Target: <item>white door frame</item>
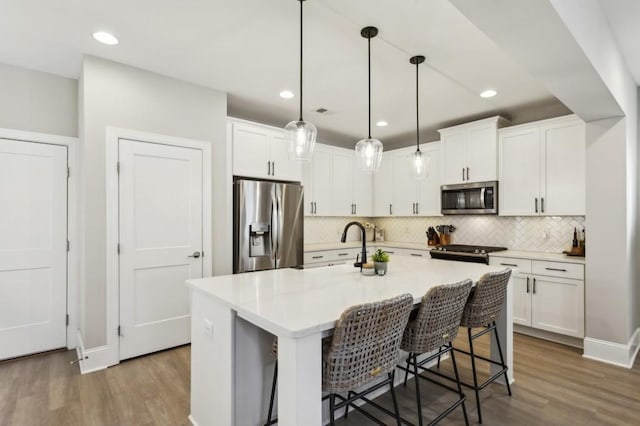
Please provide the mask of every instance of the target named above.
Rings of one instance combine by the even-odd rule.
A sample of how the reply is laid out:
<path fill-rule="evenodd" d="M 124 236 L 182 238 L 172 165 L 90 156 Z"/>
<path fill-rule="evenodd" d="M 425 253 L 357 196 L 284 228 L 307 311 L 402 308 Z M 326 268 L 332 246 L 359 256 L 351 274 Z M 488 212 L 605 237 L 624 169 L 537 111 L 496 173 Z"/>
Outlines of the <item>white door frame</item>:
<path fill-rule="evenodd" d="M 119 323 L 119 265 L 117 247 L 119 240 L 119 191 L 117 167 L 118 157 L 118 140 L 123 139 L 202 150 L 203 182 L 203 213 L 202 217 L 203 247 L 203 277 L 208 277 L 212 275 L 212 169 L 211 142 L 169 136 L 113 127 L 106 127 L 106 177 L 107 181 L 106 200 L 106 296 L 107 328 L 106 333 L 107 339 L 106 343 L 108 366 L 119 364 L 120 360 L 119 341 L 117 330 Z"/>
<path fill-rule="evenodd" d="M 80 276 L 79 266 L 83 237 L 82 229 L 78 227 L 78 218 L 79 194 L 78 187 L 80 170 L 78 166 L 78 138 L 10 129 L 0 128 L 0 138 L 17 141 L 63 146 L 67 147 L 67 163 L 70 173 L 67 183 L 67 238 L 69 242 L 69 250 L 67 254 L 67 274 L 66 297 L 67 305 L 66 310 L 68 317 L 68 323 L 66 331 L 66 344 L 68 350 L 76 348 L 78 326 L 79 322 L 78 317 L 81 311 L 78 304 L 78 280 Z"/>

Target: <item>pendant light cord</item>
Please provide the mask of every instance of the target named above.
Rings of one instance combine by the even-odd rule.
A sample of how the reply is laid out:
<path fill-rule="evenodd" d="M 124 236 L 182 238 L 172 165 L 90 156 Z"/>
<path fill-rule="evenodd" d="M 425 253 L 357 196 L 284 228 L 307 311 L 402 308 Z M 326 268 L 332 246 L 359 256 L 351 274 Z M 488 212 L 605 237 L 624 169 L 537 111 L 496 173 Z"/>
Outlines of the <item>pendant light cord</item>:
<path fill-rule="evenodd" d="M 368 42 L 368 138 L 372 140 L 371 133 L 371 57 L 370 50 L 371 36 L 367 36 Z"/>
<path fill-rule="evenodd" d="M 303 121 L 302 111 L 303 109 L 303 0 L 299 0 L 300 4 L 300 77 L 300 86 L 299 93 L 300 91 L 299 110 L 299 121 Z"/>
<path fill-rule="evenodd" d="M 416 131 L 417 149 L 418 153 L 420 151 L 419 140 L 419 67 L 419 63 L 416 63 Z"/>

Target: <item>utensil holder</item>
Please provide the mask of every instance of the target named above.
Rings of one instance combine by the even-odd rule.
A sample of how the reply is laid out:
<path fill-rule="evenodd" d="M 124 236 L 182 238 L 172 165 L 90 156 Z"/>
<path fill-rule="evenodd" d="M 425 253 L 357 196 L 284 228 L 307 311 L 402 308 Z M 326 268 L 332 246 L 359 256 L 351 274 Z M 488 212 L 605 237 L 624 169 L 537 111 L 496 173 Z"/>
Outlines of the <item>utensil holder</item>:
<path fill-rule="evenodd" d="M 439 237 L 440 237 L 440 245 L 449 245 L 451 240 L 450 235 L 451 234 L 447 234 L 441 233 Z"/>

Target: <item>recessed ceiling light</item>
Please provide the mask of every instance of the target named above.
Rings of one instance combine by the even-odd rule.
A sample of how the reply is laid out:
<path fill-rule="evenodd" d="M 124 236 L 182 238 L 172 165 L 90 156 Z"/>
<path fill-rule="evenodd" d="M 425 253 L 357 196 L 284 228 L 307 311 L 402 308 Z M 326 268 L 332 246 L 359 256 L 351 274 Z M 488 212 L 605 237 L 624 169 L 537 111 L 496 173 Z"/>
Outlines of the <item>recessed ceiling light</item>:
<path fill-rule="evenodd" d="M 480 96 L 483 98 L 489 98 L 493 97 L 497 95 L 497 91 L 493 89 L 487 89 L 480 93 Z"/>
<path fill-rule="evenodd" d="M 376 126 L 381 127 L 385 127 L 389 124 L 386 121 L 382 120 L 381 120 L 376 123 Z"/>
<path fill-rule="evenodd" d="M 290 99 L 294 97 L 294 93 L 292 91 L 288 90 L 282 90 L 279 94 L 280 97 L 284 99 Z"/>
<path fill-rule="evenodd" d="M 107 32 L 100 31 L 98 32 L 93 33 L 93 38 L 98 41 L 104 44 L 109 45 L 117 45 L 119 42 L 117 38 L 113 35 Z"/>

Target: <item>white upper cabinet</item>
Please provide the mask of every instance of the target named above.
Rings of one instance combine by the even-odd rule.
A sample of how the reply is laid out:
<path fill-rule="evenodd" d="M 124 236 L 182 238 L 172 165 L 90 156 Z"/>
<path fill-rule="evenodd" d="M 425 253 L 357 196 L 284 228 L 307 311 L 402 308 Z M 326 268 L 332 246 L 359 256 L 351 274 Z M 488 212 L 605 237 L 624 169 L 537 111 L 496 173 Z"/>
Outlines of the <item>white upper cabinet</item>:
<path fill-rule="evenodd" d="M 393 192 L 392 197 L 392 216 L 411 216 L 416 215 L 415 206 L 417 199 L 417 190 L 416 181 L 412 179 L 409 169 L 409 155 L 415 148 L 394 150 L 392 157 L 392 166 L 393 170 L 392 179 Z"/>
<path fill-rule="evenodd" d="M 377 217 L 392 216 L 393 192 L 394 192 L 393 179 L 393 152 L 383 152 L 382 164 L 379 170 L 373 175 L 373 187 L 372 191 L 373 201 L 373 216 Z"/>
<path fill-rule="evenodd" d="M 334 180 L 332 172 L 333 162 L 333 152 L 329 147 L 316 143 L 313 155 L 311 161 L 303 164 L 303 180 L 305 204 L 304 215 L 310 215 L 329 216 L 333 215 L 333 190 Z"/>
<path fill-rule="evenodd" d="M 417 214 L 423 216 L 441 216 L 441 208 L 441 168 L 440 141 L 422 145 L 420 150 L 429 156 L 429 167 L 426 179 L 417 182 L 417 187 L 418 196 L 417 199 Z"/>
<path fill-rule="evenodd" d="M 497 130 L 510 122 L 502 117 L 497 116 L 489 118 L 439 130 L 441 137 L 442 167 L 443 185 L 497 180 Z"/>
<path fill-rule="evenodd" d="M 380 170 L 372 175 L 371 173 L 361 171 L 357 166 L 357 163 L 355 159 L 355 151 L 352 158 L 353 160 L 353 193 L 354 215 L 360 216 L 369 217 L 374 215 L 373 208 L 374 193 L 373 186 L 374 177 L 380 172 Z M 385 167 L 382 164 L 381 167 Z M 384 157 L 382 161 L 384 162 Z"/>
<path fill-rule="evenodd" d="M 347 216 L 354 215 L 353 188 L 353 151 L 335 149 L 333 153 L 332 176 L 333 174 L 334 183 L 332 192 L 333 196 L 333 215 L 338 216 Z"/>
<path fill-rule="evenodd" d="M 543 215 L 556 216 L 585 214 L 586 157 L 585 132 L 585 124 L 578 118 L 572 115 L 499 130 L 499 174 L 500 178 L 499 201 L 499 215 Z"/>
<path fill-rule="evenodd" d="M 284 130 L 272 127 L 237 119 L 228 119 L 227 124 L 230 128 L 228 132 L 232 140 L 233 174 L 239 176 L 290 181 L 301 181 L 301 165 L 295 160 L 288 160 L 288 142 Z"/>

